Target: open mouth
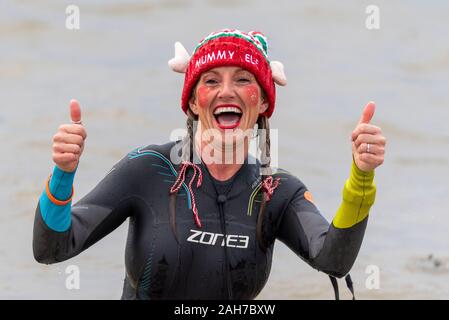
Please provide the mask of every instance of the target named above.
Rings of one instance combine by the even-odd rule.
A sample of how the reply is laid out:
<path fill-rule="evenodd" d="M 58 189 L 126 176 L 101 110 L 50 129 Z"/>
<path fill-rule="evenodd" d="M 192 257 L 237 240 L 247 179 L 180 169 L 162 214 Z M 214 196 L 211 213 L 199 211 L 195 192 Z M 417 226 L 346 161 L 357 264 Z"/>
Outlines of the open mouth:
<path fill-rule="evenodd" d="M 243 114 L 241 108 L 235 105 L 220 105 L 215 108 L 213 114 L 219 128 L 224 129 L 233 129 L 237 127 L 240 123 L 241 118 Z"/>

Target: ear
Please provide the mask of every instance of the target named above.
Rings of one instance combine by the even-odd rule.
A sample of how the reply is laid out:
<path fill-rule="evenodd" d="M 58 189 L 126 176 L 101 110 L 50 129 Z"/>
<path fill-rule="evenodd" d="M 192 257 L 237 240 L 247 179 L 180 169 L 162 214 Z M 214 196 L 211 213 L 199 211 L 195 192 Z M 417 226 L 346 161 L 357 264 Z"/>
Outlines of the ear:
<path fill-rule="evenodd" d="M 192 95 L 189 101 L 189 106 L 191 110 L 194 114 L 198 116 L 199 115 L 198 112 L 198 105 L 197 107 L 194 95 Z"/>
<path fill-rule="evenodd" d="M 262 102 L 259 107 L 259 114 L 263 114 L 268 108 L 269 105 L 268 100 L 266 97 L 263 97 L 262 100 Z"/>

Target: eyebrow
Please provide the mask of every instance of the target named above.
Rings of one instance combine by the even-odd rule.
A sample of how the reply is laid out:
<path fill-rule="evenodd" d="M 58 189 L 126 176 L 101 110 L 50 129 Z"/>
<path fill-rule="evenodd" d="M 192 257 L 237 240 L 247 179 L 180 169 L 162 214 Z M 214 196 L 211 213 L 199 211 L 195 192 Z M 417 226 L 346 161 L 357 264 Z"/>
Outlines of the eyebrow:
<path fill-rule="evenodd" d="M 221 76 L 220 75 L 220 73 L 214 70 L 209 70 L 205 72 L 202 75 L 202 77 L 207 75 L 211 73 L 215 75 Z M 254 76 L 251 72 L 247 70 L 240 67 L 235 71 L 235 74 L 237 74 L 241 72 L 245 72 L 253 76 Z"/>
<path fill-rule="evenodd" d="M 211 70 L 209 70 L 203 73 L 205 74 L 202 75 L 208 75 L 206 74 L 212 73 L 216 75 L 220 75 L 219 74 L 217 71 Z"/>
<path fill-rule="evenodd" d="M 240 68 L 234 73 L 237 74 L 238 74 L 242 72 L 246 73 L 250 76 L 254 77 L 255 79 L 255 76 L 249 71 L 245 69 L 241 68 Z"/>

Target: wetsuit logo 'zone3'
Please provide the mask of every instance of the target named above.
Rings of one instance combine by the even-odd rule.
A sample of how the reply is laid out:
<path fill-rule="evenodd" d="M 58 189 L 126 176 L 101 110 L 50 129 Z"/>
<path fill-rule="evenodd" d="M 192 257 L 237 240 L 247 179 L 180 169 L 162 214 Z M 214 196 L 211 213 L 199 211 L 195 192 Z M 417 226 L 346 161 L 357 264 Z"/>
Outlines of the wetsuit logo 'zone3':
<path fill-rule="evenodd" d="M 193 233 L 187 238 L 187 241 L 191 242 L 204 244 L 209 245 L 215 245 L 221 242 L 220 246 L 224 246 L 238 248 L 248 248 L 249 240 L 249 236 L 233 235 L 227 235 L 225 238 L 223 234 L 216 233 L 206 232 L 195 230 L 189 230 Z"/>

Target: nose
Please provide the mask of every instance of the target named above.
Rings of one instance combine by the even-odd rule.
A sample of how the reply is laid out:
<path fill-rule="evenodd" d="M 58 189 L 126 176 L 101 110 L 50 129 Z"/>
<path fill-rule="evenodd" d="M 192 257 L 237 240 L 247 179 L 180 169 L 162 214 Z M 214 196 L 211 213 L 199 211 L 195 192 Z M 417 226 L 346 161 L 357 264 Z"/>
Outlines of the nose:
<path fill-rule="evenodd" d="M 222 81 L 218 95 L 218 98 L 221 99 L 225 100 L 227 99 L 231 99 L 235 97 L 235 88 L 232 80 L 226 78 Z"/>

